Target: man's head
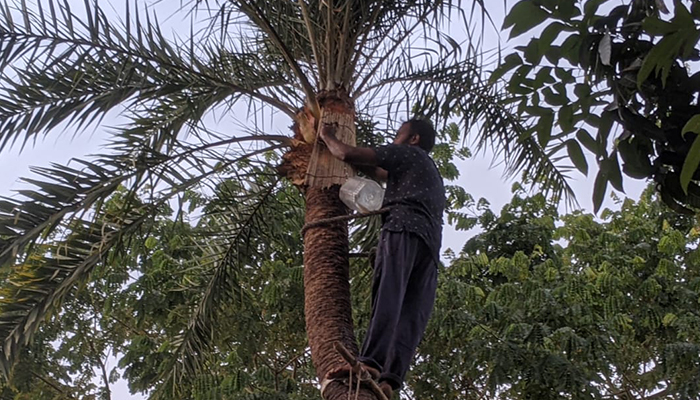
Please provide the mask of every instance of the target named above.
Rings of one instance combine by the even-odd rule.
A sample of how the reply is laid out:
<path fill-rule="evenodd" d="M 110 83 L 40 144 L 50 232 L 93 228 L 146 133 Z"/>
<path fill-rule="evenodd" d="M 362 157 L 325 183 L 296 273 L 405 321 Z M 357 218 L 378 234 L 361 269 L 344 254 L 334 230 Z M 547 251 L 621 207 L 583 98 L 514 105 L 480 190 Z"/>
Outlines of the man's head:
<path fill-rule="evenodd" d="M 396 144 L 405 144 L 418 146 L 430 153 L 435 143 L 436 137 L 436 132 L 431 123 L 426 120 L 418 119 L 414 118 L 403 123 L 398 131 L 393 143 Z"/>

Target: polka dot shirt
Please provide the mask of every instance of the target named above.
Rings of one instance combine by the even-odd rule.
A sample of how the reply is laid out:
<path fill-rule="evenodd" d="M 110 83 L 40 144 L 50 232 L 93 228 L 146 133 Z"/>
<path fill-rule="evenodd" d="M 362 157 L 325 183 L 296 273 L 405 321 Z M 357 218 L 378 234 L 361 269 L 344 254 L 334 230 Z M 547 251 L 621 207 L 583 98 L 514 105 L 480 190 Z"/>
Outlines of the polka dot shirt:
<path fill-rule="evenodd" d="M 376 148 L 378 166 L 388 171 L 388 178 L 383 207 L 394 206 L 391 210 L 383 216 L 383 224 L 382 229 L 393 231 L 408 231 L 418 235 L 427 243 L 437 260 L 441 244 L 443 214 L 446 202 L 445 191 L 442 179 L 435 164 L 426 151 L 417 146 L 392 144 Z"/>

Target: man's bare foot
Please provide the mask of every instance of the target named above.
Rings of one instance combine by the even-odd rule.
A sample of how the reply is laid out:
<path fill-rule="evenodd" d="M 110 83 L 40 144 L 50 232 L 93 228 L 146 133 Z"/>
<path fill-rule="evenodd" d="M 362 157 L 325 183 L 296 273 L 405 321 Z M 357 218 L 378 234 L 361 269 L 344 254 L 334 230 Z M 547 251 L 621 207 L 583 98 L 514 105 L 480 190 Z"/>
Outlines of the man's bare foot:
<path fill-rule="evenodd" d="M 382 392 L 383 392 L 387 399 L 391 399 L 393 394 L 393 390 L 391 385 L 385 381 L 384 381 L 380 383 L 379 382 L 379 387 Z"/>
<path fill-rule="evenodd" d="M 372 367 L 362 363 L 359 364 L 361 369 L 367 372 L 372 380 L 378 380 L 380 376 L 380 371 L 375 368 Z"/>
<path fill-rule="evenodd" d="M 346 364 L 332 369 L 326 374 L 325 379 L 336 379 L 348 377 L 351 373 L 356 374 L 360 371 L 354 370 L 350 365 Z M 372 380 L 376 380 L 380 377 L 380 372 L 376 369 L 367 365 L 360 363 L 359 367 L 361 371 L 366 371 Z"/>

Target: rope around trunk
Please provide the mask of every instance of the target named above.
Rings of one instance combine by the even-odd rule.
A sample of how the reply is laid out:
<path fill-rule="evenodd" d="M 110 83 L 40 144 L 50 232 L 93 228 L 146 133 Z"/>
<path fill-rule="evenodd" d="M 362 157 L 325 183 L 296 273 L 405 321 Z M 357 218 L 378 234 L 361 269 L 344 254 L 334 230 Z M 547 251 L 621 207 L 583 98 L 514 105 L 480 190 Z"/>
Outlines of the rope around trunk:
<path fill-rule="evenodd" d="M 301 232 L 302 236 L 310 229 L 318 227 L 337 222 L 343 222 L 352 220 L 359 219 L 382 214 L 390 210 L 393 207 L 386 207 L 378 210 L 365 213 L 359 213 L 322 219 L 305 224 L 302 228 Z"/>
<path fill-rule="evenodd" d="M 338 353 L 351 367 L 353 371 L 358 370 L 358 385 L 360 382 L 365 382 L 376 396 L 381 400 L 389 400 L 381 389 L 378 384 L 367 372 L 360 369 L 361 367 L 359 362 L 355 356 L 340 342 L 334 342 L 334 348 Z M 359 394 L 359 390 L 356 390 L 356 395 Z M 362 377 L 363 373 L 368 376 Z M 352 371 L 349 375 L 352 376 Z M 353 388 L 350 383 L 350 388 Z"/>

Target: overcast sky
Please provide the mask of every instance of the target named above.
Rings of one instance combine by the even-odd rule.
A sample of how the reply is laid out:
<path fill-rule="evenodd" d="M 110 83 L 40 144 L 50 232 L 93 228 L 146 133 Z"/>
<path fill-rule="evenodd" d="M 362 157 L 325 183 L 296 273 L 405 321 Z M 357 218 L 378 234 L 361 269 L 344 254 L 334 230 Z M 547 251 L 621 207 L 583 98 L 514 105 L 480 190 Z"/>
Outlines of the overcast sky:
<path fill-rule="evenodd" d="M 29 166 L 45 166 L 52 162 L 66 163 L 73 157 L 81 157 L 99 152 L 105 137 L 103 128 L 99 127 L 74 137 L 71 131 L 61 132 L 53 132 L 46 137 L 20 151 L 15 148 L 0 154 L 0 196 L 11 196 L 21 185 L 18 181 L 19 177 L 30 176 Z M 494 161 L 490 154 L 475 156 L 459 165 L 462 177 L 459 182 L 477 199 L 483 197 L 490 201 L 494 210 L 497 210 L 511 198 L 512 181 L 505 181 L 502 176 L 503 170 L 500 166 L 490 167 Z M 589 159 L 591 170 L 588 178 L 574 172 L 571 183 L 576 193 L 580 204 L 585 210 L 592 211 L 591 193 L 596 172 L 594 159 Z M 457 233 L 446 227 L 443 250 L 449 247 L 458 250 L 467 238 L 467 233 Z M 113 385 L 113 400 L 140 400 L 146 398 L 140 395 L 130 395 L 124 381 L 120 381 Z M 635 181 L 626 177 L 625 186 L 628 196 L 636 199 L 646 185 L 643 181 Z M 503 19 L 503 1 L 489 2 L 493 8 L 489 10 L 496 24 L 500 26 Z M 172 19 L 166 23 L 176 32 L 179 25 L 183 30 L 179 35 L 186 37 L 189 32 L 189 23 Z M 493 33 L 487 35 L 485 49 L 495 49 L 498 44 L 498 36 Z M 104 120 L 103 125 L 118 125 L 118 120 L 112 116 Z M 123 9 L 123 0 L 113 0 L 112 5 L 118 9 Z M 69 0 L 77 7 L 82 7 L 83 0 Z M 163 18 L 169 13 L 163 2 L 158 6 L 163 9 Z M 612 208 L 616 208 L 608 195 L 605 205 Z M 180 2 L 168 1 L 174 7 Z M 106 2 L 99 2 L 107 10 Z M 112 366 L 116 365 L 116 360 L 111 360 Z M 285 120 L 283 127 L 289 124 Z M 507 47 L 513 47 L 512 43 Z"/>

